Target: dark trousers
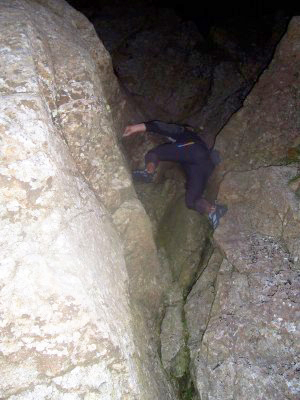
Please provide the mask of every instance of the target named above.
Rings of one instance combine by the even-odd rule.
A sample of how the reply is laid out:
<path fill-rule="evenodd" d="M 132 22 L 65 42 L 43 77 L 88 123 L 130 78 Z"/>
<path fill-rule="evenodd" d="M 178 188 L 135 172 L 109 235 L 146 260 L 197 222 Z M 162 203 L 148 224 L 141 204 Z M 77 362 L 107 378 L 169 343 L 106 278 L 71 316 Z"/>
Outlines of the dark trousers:
<path fill-rule="evenodd" d="M 180 163 L 184 170 L 186 175 L 186 192 L 185 199 L 187 207 L 195 210 L 201 213 L 205 212 L 206 201 L 202 197 L 208 179 L 213 170 L 214 166 L 211 160 L 209 152 L 203 145 L 197 143 L 183 146 L 177 143 L 167 143 L 158 146 L 147 153 L 145 157 L 146 166 L 149 162 L 153 162 L 157 166 L 160 161 L 171 161 Z"/>

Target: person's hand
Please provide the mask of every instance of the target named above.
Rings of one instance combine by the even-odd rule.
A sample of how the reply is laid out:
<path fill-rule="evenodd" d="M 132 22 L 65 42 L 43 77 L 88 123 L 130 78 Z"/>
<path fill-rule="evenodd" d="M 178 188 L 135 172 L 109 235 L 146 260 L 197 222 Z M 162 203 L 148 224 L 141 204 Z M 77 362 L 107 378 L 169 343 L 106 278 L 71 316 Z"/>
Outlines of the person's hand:
<path fill-rule="evenodd" d="M 123 134 L 123 138 L 124 137 L 130 136 L 136 133 L 144 132 L 146 131 L 146 127 L 144 123 L 140 123 L 142 124 L 130 125 L 128 125 L 125 129 Z"/>

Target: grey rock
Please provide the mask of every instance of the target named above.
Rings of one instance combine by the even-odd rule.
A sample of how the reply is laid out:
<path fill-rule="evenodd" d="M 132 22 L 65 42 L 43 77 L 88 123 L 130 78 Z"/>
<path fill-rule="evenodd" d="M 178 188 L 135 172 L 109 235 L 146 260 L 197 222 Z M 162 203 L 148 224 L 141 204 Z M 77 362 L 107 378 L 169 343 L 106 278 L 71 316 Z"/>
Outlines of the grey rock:
<path fill-rule="evenodd" d="M 128 110 L 128 117 L 133 115 L 134 109 L 125 99 L 113 74 L 110 58 L 90 23 L 63 0 L 13 1 L 1 1 L 0 9 L 1 73 L 0 101 L 1 115 L 0 125 L 1 137 L 1 303 L 1 398 L 20 399 L 80 399 L 176 399 L 176 394 L 163 373 L 157 353 L 157 321 L 163 287 L 157 278 L 160 266 L 154 244 L 149 220 L 136 197 L 125 159 L 121 153 L 116 129 L 120 131 Z M 139 228 L 143 229 L 144 240 L 142 245 L 131 246 L 134 234 L 131 230 L 133 218 L 139 219 Z M 139 261 L 129 260 L 129 250 L 135 251 Z M 149 264 L 152 268 L 151 283 L 149 279 Z M 128 237 L 124 227 L 128 223 Z M 142 296 L 144 304 L 138 304 Z M 139 285 L 145 285 L 145 292 Z"/>
<path fill-rule="evenodd" d="M 158 245 L 164 248 L 170 264 L 170 268 L 173 276 L 173 280 L 177 282 L 184 289 L 186 293 L 193 283 L 200 268 L 200 259 L 208 243 L 207 237 L 210 230 L 208 219 L 195 211 L 187 209 L 183 198 L 179 198 L 169 209 L 164 216 L 161 222 L 157 238 Z"/>
<path fill-rule="evenodd" d="M 194 352 L 198 349 L 207 326 L 210 319 L 212 306 L 215 298 L 216 291 L 215 284 L 219 269 L 223 258 L 219 251 L 215 250 L 209 260 L 208 264 L 204 269 L 189 294 L 186 301 L 184 308 L 188 332 L 188 344 L 190 351 L 192 361 L 194 356 Z"/>
<path fill-rule="evenodd" d="M 251 399 L 255 400 L 288 398 L 295 400 L 299 397 L 299 295 L 299 199 L 297 195 L 299 174 L 298 101 L 295 95 L 299 89 L 299 75 L 296 71 L 299 66 L 299 17 L 294 17 L 277 49 L 272 63 L 259 80 L 246 100 L 242 109 L 233 116 L 217 138 L 217 146 L 223 161 L 215 172 L 211 185 L 219 186 L 218 202 L 228 205 L 228 211 L 213 236 L 215 244 L 225 257 L 218 272 L 214 287 L 214 298 L 208 319 L 204 307 L 200 313 L 205 315 L 196 324 L 190 322 L 191 352 L 191 371 L 199 397 L 203 400 Z M 185 307 L 188 316 L 193 304 L 192 294 L 199 284 L 199 295 L 208 309 L 212 298 L 212 292 L 206 289 L 205 269 Z M 201 337 L 195 334 L 197 328 Z"/>
<path fill-rule="evenodd" d="M 164 367 L 172 376 L 179 378 L 185 374 L 188 364 L 188 355 L 185 340 L 185 334 L 183 322 L 183 304 L 181 303 L 167 307 L 162 324 L 161 337 L 161 354 Z"/>
<path fill-rule="evenodd" d="M 272 61 L 246 99 L 242 108 L 233 116 L 217 138 L 216 147 L 220 152 L 223 160 L 222 167 L 222 172 L 230 170 L 247 170 L 269 165 L 280 165 L 299 161 L 299 133 L 300 129 L 299 108 L 299 93 L 300 81 L 299 72 L 300 59 L 298 45 L 300 30 L 300 22 L 299 17 L 293 17 L 286 33 L 278 45 Z"/>
<path fill-rule="evenodd" d="M 248 239 L 247 246 L 256 251 L 257 258 L 248 264 L 248 272 L 240 272 L 231 264 L 227 260 L 223 262 L 217 279 L 216 298 L 211 313 L 211 317 L 195 359 L 195 374 L 198 391 L 202 399 L 226 399 L 237 398 L 262 399 L 266 398 L 279 399 L 286 397 L 296 399 L 298 391 L 297 382 L 297 360 L 295 344 L 297 340 L 297 323 L 295 317 L 295 313 L 298 307 L 295 295 L 299 290 L 299 280 L 296 273 L 287 259 L 287 255 L 279 243 L 272 238 L 256 235 Z M 241 256 L 245 250 L 239 247 L 238 254 Z M 267 262 L 266 254 L 270 255 Z"/>
<path fill-rule="evenodd" d="M 183 305 L 183 291 L 178 284 L 174 283 L 165 296 L 165 308 L 164 317 L 162 321 L 160 337 L 161 341 L 161 360 L 166 371 L 174 378 L 181 378 L 188 372 L 189 356 L 186 340 L 187 340 L 187 335 L 184 312 Z"/>

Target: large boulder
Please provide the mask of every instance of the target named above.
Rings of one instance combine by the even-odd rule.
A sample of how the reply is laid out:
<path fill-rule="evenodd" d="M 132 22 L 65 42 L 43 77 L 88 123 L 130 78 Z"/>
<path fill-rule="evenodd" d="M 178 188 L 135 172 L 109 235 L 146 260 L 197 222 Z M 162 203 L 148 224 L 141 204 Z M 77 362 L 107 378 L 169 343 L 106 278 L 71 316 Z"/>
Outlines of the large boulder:
<path fill-rule="evenodd" d="M 121 128 L 127 115 L 132 118 L 134 110 L 122 95 L 112 71 L 110 59 L 90 23 L 63 0 L 5 1 L 0 4 L 1 79 L 0 93 L 2 150 L 1 165 L 1 302 L 1 398 L 22 399 L 36 398 L 69 399 L 176 399 L 176 395 L 164 376 L 157 353 L 157 319 L 164 284 L 159 281 L 160 264 L 156 253 L 149 220 L 136 196 L 126 164 L 119 147 L 116 130 Z M 137 219 L 145 236 L 141 246 L 135 240 L 134 223 Z"/>
<path fill-rule="evenodd" d="M 128 278 L 120 242 L 104 207 L 99 203 L 74 164 L 66 145 L 53 125 L 51 115 L 47 112 L 41 93 L 32 91 L 16 92 L 4 95 L 1 102 L 2 157 L 1 162 L 1 310 L 1 397 L 18 399 L 39 398 L 63 399 L 70 390 L 75 398 L 95 390 L 100 398 L 112 398 L 119 399 L 140 393 L 139 385 L 132 380 L 139 370 L 132 362 L 135 349 L 127 289 Z M 22 71 L 37 76 L 27 63 Z M 14 27 L 14 40 L 23 32 Z M 26 80 L 26 84 L 34 86 L 34 80 Z M 2 15 L 9 22 L 8 15 L 4 11 Z"/>
<path fill-rule="evenodd" d="M 218 200 L 228 205 L 228 212 L 214 234 L 215 243 L 225 257 L 216 278 L 213 300 L 209 316 L 203 315 L 200 325 L 203 338 L 201 342 L 193 341 L 192 371 L 198 393 L 202 399 L 228 400 L 233 398 L 255 400 L 288 398 L 295 400 L 299 397 L 299 386 L 297 344 L 299 340 L 299 319 L 297 315 L 299 308 L 299 232 L 300 228 L 299 189 L 299 94 L 300 83 L 298 70 L 300 66 L 299 46 L 300 34 L 300 18 L 295 16 L 277 49 L 271 64 L 248 97 L 243 108 L 232 118 L 218 137 L 217 147 L 222 153 L 223 162 L 215 173 L 216 180 L 220 182 Z M 191 297 L 186 307 L 188 314 L 194 302 Z M 192 313 L 189 324 L 194 333 L 193 317 Z M 205 302 L 205 292 L 212 299 L 206 288 L 201 296 Z"/>
<path fill-rule="evenodd" d="M 202 399 L 231 399 L 234 391 L 238 399 L 280 399 L 285 397 L 296 399 L 298 394 L 296 365 L 297 355 L 296 343 L 299 339 L 298 335 L 297 310 L 299 306 L 297 295 L 300 289 L 299 272 L 299 233 L 300 225 L 299 200 L 289 187 L 288 182 L 297 175 L 297 167 L 269 167 L 256 171 L 250 171 L 246 173 L 229 173 L 221 185 L 220 199 L 228 204 L 229 210 L 224 221 L 214 235 L 216 242 L 226 257 L 218 274 L 212 308 L 208 320 L 204 316 L 200 326 L 207 323 L 202 341 L 197 347 L 193 363 L 198 391 Z M 191 314 L 190 325 L 195 320 Z"/>

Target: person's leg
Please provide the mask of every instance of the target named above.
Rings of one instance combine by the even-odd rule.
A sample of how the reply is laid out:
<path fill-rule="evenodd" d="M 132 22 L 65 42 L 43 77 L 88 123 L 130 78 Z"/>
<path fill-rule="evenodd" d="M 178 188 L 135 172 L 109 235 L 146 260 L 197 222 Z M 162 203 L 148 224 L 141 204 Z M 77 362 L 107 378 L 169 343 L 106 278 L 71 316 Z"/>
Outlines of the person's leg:
<path fill-rule="evenodd" d="M 201 168 L 203 168 L 206 175 L 208 176 L 212 171 L 214 166 L 210 159 L 208 151 L 202 145 L 198 144 L 191 144 L 166 143 L 156 147 L 148 152 L 145 157 L 146 170 L 150 173 L 154 171 L 160 161 L 172 161 L 181 163 L 186 164 L 190 164 L 197 165 L 201 164 Z"/>
<path fill-rule="evenodd" d="M 181 163 L 186 173 L 187 182 L 186 183 L 186 194 L 185 198 L 187 207 L 195 210 L 203 214 L 208 214 L 213 211 L 214 211 L 215 207 L 202 197 L 208 178 L 213 169 L 213 165 L 210 161 L 205 159 L 199 164 L 193 164 L 186 161 L 197 160 L 205 157 L 206 153 L 202 154 L 203 150 L 200 146 L 188 146 L 178 147 L 178 145 L 174 143 L 171 144 L 165 144 L 158 146 L 147 153 L 145 157 L 146 169 L 148 173 L 154 173 L 159 161 L 173 161 Z"/>
<path fill-rule="evenodd" d="M 152 182 L 155 171 L 160 161 L 178 161 L 178 152 L 177 147 L 174 143 L 168 144 L 163 144 L 156 147 L 148 152 L 145 156 L 145 169 L 141 170 L 134 170 L 132 174 L 134 181 L 140 181 L 146 183 Z"/>
<path fill-rule="evenodd" d="M 201 156 L 201 148 L 198 146 L 192 146 L 191 151 L 190 158 L 199 162 L 195 163 L 186 163 L 182 165 L 186 173 L 187 182 L 186 183 L 186 203 L 188 207 L 194 209 L 202 214 L 208 214 L 214 210 L 214 205 L 210 203 L 202 197 L 205 187 L 210 176 L 214 168 L 214 166 L 209 157 L 206 157 L 206 154 Z"/>
<path fill-rule="evenodd" d="M 187 164 L 183 166 L 186 173 L 186 192 L 185 199 L 187 207 L 195 210 L 202 214 L 208 214 L 214 210 L 214 206 L 202 197 L 208 177 L 206 175 L 205 170 L 201 166 L 193 164 Z"/>
<path fill-rule="evenodd" d="M 201 170 L 197 169 L 189 165 L 185 168 L 187 175 L 186 198 L 186 203 L 187 207 L 193 209 L 197 211 L 201 214 L 206 214 L 213 228 L 216 229 L 219 224 L 221 218 L 225 215 L 227 211 L 227 207 L 223 205 L 217 204 L 212 204 L 202 197 L 203 192 L 208 178 Z"/>
<path fill-rule="evenodd" d="M 166 143 L 168 144 L 163 144 L 158 146 L 153 149 L 150 150 L 145 156 L 145 162 L 146 168 L 149 173 L 154 172 L 157 166 L 160 161 L 173 161 L 177 162 L 180 161 L 180 152 L 176 144 L 170 143 Z"/>

